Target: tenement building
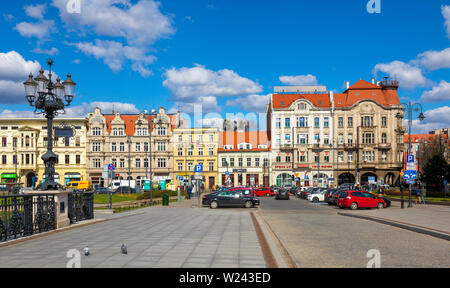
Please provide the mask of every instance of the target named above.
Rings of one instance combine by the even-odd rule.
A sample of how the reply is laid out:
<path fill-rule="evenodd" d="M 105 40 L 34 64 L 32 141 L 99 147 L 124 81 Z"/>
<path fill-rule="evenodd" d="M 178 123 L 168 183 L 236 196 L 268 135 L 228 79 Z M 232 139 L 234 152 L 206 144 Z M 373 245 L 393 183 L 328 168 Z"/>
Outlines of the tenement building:
<path fill-rule="evenodd" d="M 47 150 L 47 120 L 44 118 L 0 118 L 0 137 L 1 141 L 0 156 L 0 175 L 2 183 L 12 184 L 16 182 L 25 187 L 32 187 L 38 184 L 44 180 L 45 166 L 41 157 Z M 65 118 L 59 117 L 54 120 L 54 128 L 60 127 L 71 128 L 73 131 L 73 137 L 55 138 L 53 150 L 58 157 L 55 167 L 55 181 L 65 186 L 69 181 L 79 181 L 86 180 L 86 131 L 87 127 L 86 118 Z"/>
<path fill-rule="evenodd" d="M 268 187 L 270 182 L 270 144 L 268 139 L 267 132 L 260 131 L 240 132 L 221 132 L 220 135 L 218 155 L 219 160 L 219 181 L 221 186 L 233 187 L 242 186 L 254 186 L 252 187 L 263 186 Z"/>
<path fill-rule="evenodd" d="M 370 182 L 378 182 L 394 184 L 398 181 L 403 159 L 403 137 L 405 130 L 403 125 L 404 109 L 401 105 L 397 94 L 398 82 L 388 80 L 376 83 L 360 80 L 351 86 L 347 84 L 347 89 L 342 93 L 327 92 L 321 85 L 314 89 L 307 87 L 308 92 L 302 93 L 302 88 L 288 89 L 284 91 L 276 90 L 267 109 L 267 117 L 272 145 L 272 174 L 273 184 L 282 185 L 289 184 L 310 186 L 314 185 L 333 186 L 348 182 L 364 184 Z M 397 118 L 397 112 L 401 117 Z"/>
<path fill-rule="evenodd" d="M 182 185 L 194 177 L 194 169 L 195 165 L 202 165 L 203 168 L 204 184 L 205 189 L 212 189 L 213 187 L 218 185 L 218 170 L 217 155 L 219 139 L 218 128 L 182 128 L 180 129 L 175 129 L 173 133 L 173 144 L 174 149 L 173 153 L 174 157 L 175 181 L 177 187 Z"/>
<path fill-rule="evenodd" d="M 173 177 L 173 155 L 172 134 L 174 129 L 187 125 L 178 112 L 176 115 L 166 114 L 165 108 L 160 108 L 158 112 L 134 114 L 122 114 L 118 112 L 104 115 L 100 109 L 96 108 L 94 112 L 89 114 L 88 119 L 89 129 L 87 135 L 88 142 L 87 149 L 87 164 L 88 179 L 92 181 L 93 185 L 108 186 L 107 180 L 101 177 L 105 165 L 111 164 L 115 167 L 114 178 L 124 180 L 136 180 L 138 185 L 143 186 L 141 182 L 145 179 L 151 179 L 155 182 L 163 182 L 167 189 L 174 189 Z M 151 166 L 149 160 L 151 155 Z"/>

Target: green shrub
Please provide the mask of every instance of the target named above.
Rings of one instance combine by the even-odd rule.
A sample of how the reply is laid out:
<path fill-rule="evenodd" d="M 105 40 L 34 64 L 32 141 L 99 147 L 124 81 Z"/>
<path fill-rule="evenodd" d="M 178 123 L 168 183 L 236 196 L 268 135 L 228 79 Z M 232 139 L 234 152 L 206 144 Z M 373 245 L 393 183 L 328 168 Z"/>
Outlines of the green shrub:
<path fill-rule="evenodd" d="M 177 196 L 177 191 L 167 190 L 163 191 L 159 190 L 153 190 L 152 195 L 153 198 L 162 198 L 162 195 L 166 193 L 169 194 L 169 197 L 173 196 Z M 145 200 L 150 199 L 150 193 L 151 192 L 147 191 L 138 196 L 137 199 L 138 200 Z M 181 193 L 182 197 L 184 194 L 185 193 Z"/>

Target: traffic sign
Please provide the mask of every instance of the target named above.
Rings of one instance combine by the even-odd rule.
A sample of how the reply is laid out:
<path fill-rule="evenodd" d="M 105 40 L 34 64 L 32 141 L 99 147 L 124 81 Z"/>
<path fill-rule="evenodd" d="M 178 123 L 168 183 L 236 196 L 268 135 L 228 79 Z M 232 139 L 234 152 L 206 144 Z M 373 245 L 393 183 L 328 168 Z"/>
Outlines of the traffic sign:
<path fill-rule="evenodd" d="M 226 176 L 229 176 L 230 174 L 227 170 L 225 173 Z"/>
<path fill-rule="evenodd" d="M 115 166 L 112 164 L 108 164 L 108 170 L 113 171 L 115 170 Z"/>
<path fill-rule="evenodd" d="M 198 173 L 202 173 L 203 171 L 203 166 L 201 165 L 195 165 L 195 172 Z"/>
<path fill-rule="evenodd" d="M 414 163 L 415 162 L 414 159 L 414 155 L 408 155 L 407 158 L 407 163 Z"/>
<path fill-rule="evenodd" d="M 305 175 L 304 179 L 307 180 L 309 180 L 309 176 L 307 175 Z"/>
<path fill-rule="evenodd" d="M 417 179 L 417 171 L 415 170 L 408 170 L 404 171 L 404 179 L 407 180 L 412 180 Z"/>

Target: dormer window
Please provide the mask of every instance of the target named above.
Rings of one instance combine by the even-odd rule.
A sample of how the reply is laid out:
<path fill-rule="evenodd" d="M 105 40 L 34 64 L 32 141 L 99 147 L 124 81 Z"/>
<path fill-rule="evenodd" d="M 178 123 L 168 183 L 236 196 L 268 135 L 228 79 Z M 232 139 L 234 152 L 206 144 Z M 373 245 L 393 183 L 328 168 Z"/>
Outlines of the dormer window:
<path fill-rule="evenodd" d="M 239 147 L 239 150 L 251 150 L 252 148 L 251 144 L 249 143 L 240 143 L 238 147 Z"/>
<path fill-rule="evenodd" d="M 233 150 L 234 148 L 234 146 L 232 145 L 224 145 L 224 149 L 227 150 Z"/>
<path fill-rule="evenodd" d="M 258 149 L 267 149 L 268 148 L 267 145 L 258 145 Z"/>

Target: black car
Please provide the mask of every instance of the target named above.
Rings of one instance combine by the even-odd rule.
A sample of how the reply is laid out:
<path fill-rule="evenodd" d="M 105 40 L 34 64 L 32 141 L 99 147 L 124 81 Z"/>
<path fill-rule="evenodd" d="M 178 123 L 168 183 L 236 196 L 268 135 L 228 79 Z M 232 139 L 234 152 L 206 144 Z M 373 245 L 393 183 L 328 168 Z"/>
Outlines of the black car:
<path fill-rule="evenodd" d="M 208 206 L 213 209 L 220 207 L 240 207 L 251 208 L 257 206 L 259 206 L 260 202 L 257 198 L 250 195 L 245 195 L 240 191 L 223 191 L 219 192 L 213 193 L 203 196 L 202 201 L 203 206 Z"/>
<path fill-rule="evenodd" d="M 133 188 L 126 186 L 121 186 L 117 188 L 114 192 L 114 193 L 119 194 L 135 194 L 137 189 Z"/>
<path fill-rule="evenodd" d="M 275 195 L 275 199 L 278 200 L 290 200 L 290 196 L 289 191 L 284 189 L 280 189 Z"/>
<path fill-rule="evenodd" d="M 391 200 L 389 200 L 389 199 L 385 197 L 381 197 L 381 198 L 385 203 L 385 208 L 387 208 L 391 206 Z"/>
<path fill-rule="evenodd" d="M 327 201 L 328 205 L 337 205 L 338 195 L 339 197 L 340 192 L 344 191 L 346 189 L 333 189 L 335 190 L 331 192 L 326 201 Z"/>

